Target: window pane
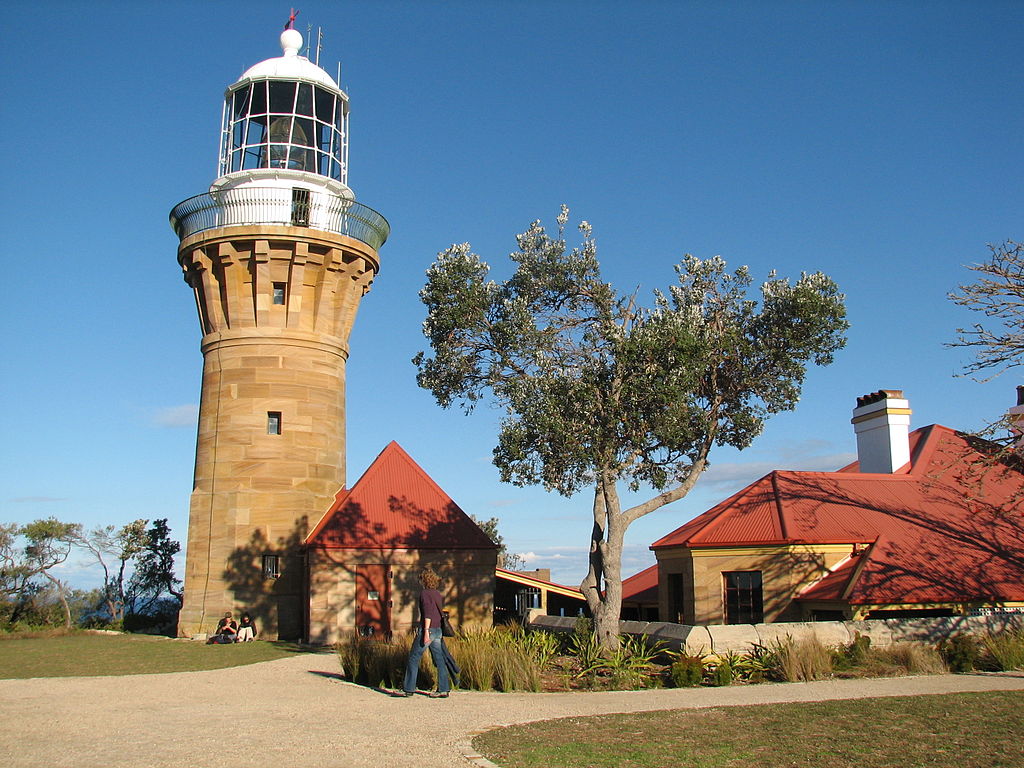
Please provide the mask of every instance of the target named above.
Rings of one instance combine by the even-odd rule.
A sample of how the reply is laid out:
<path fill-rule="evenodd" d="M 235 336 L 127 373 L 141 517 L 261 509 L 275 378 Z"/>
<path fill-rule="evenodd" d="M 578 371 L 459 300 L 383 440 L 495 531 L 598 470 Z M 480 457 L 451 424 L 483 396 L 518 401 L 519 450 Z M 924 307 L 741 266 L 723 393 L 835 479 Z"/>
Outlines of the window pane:
<path fill-rule="evenodd" d="M 335 99 L 334 95 L 322 88 L 316 87 L 316 118 L 327 123 L 331 123 L 333 119 L 333 115 Z"/>
<path fill-rule="evenodd" d="M 235 120 L 242 118 L 247 114 L 249 103 L 249 98 L 251 89 L 251 85 L 240 89 L 233 94 L 233 115 Z"/>
<path fill-rule="evenodd" d="M 238 121 L 234 123 L 232 131 L 232 144 L 233 148 L 239 148 L 244 143 L 245 121 Z"/>
<path fill-rule="evenodd" d="M 297 100 L 295 110 L 296 114 L 313 117 L 313 106 L 312 85 L 308 83 L 299 83 Z"/>
<path fill-rule="evenodd" d="M 267 113 L 266 86 L 266 81 L 262 81 L 253 84 L 250 111 L 250 115 L 258 115 Z"/>
<path fill-rule="evenodd" d="M 279 113 L 292 114 L 294 107 L 295 93 L 297 84 L 295 82 L 279 81 L 269 81 L 270 113 Z"/>
<path fill-rule="evenodd" d="M 241 160 L 242 156 L 242 152 L 238 150 L 231 152 L 231 172 L 238 171 L 240 168 Z"/>
<path fill-rule="evenodd" d="M 303 148 L 296 146 L 291 146 L 289 153 L 289 161 L 287 167 L 296 170 L 315 172 L 315 162 L 313 150 Z"/>
<path fill-rule="evenodd" d="M 325 152 L 329 152 L 332 133 L 332 129 L 329 125 L 322 123 L 317 123 L 316 128 L 318 135 L 318 139 L 317 144 L 320 150 Z"/>
<path fill-rule="evenodd" d="M 243 163 L 243 169 L 254 169 L 266 167 L 265 156 L 265 149 L 263 145 L 246 148 Z"/>
<path fill-rule="evenodd" d="M 262 144 L 266 139 L 266 117 L 257 117 L 248 120 L 248 133 L 246 141 L 247 144 Z"/>
<path fill-rule="evenodd" d="M 281 435 L 281 412 L 268 412 L 267 417 L 267 434 L 276 435 Z"/>
<path fill-rule="evenodd" d="M 309 119 L 296 117 L 294 123 L 291 141 L 293 144 L 312 147 L 314 144 L 315 137 L 313 121 Z"/>

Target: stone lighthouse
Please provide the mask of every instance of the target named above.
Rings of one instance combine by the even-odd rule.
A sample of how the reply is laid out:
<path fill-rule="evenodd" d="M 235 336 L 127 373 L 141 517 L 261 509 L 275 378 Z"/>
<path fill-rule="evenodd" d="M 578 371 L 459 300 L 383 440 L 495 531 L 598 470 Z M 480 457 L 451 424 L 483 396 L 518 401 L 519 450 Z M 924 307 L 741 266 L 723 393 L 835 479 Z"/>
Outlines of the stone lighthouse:
<path fill-rule="evenodd" d="M 302 543 L 310 527 L 327 511 L 345 482 L 345 388 L 348 339 L 360 301 L 380 268 L 378 251 L 390 232 L 383 216 L 358 202 L 348 183 L 349 99 L 329 74 L 299 54 L 304 40 L 296 29 L 287 29 L 279 36 L 283 54 L 254 65 L 226 90 L 221 127 L 218 176 L 206 192 L 175 205 L 169 220 L 180 241 L 178 260 L 196 301 L 204 360 L 193 489 L 191 496 L 183 601 L 178 630 L 181 636 L 213 631 L 224 611 L 251 612 L 263 637 L 302 638 L 308 602 Z"/>

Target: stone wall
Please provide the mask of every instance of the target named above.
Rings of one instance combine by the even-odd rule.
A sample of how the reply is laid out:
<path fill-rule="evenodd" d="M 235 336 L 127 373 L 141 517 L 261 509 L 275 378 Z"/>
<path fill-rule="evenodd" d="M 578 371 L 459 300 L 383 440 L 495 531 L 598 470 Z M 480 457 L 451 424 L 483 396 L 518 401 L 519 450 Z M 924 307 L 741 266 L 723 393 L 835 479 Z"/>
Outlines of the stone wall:
<path fill-rule="evenodd" d="M 684 650 L 689 653 L 747 652 L 755 645 L 767 645 L 790 638 L 795 641 L 815 637 L 828 646 L 852 643 L 857 634 L 870 637 L 873 646 L 885 646 L 900 642 L 914 641 L 935 644 L 957 634 L 981 634 L 1009 629 L 1024 630 L 1024 613 L 974 617 L 925 618 L 830 622 L 802 622 L 747 625 L 722 625 L 692 626 L 659 622 L 620 621 L 620 630 L 623 634 L 648 636 L 652 641 L 661 641 L 670 650 Z M 572 632 L 576 619 L 571 617 L 539 616 L 530 624 L 532 628 L 556 632 Z"/>

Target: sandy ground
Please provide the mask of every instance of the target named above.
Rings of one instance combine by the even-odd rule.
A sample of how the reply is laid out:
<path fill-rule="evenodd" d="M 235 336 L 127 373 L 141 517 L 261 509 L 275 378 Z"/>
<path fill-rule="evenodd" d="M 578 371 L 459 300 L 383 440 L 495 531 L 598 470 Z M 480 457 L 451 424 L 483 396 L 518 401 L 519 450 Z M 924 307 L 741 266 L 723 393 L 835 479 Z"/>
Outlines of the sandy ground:
<path fill-rule="evenodd" d="M 1024 690 L 1024 673 L 944 676 L 630 692 L 540 694 L 457 692 L 446 700 L 433 700 L 421 695 L 404 699 L 342 681 L 337 656 L 303 654 L 281 660 L 225 670 L 117 677 L 0 680 L 0 758 L 5 766 L 129 766 L 133 767 L 259 765 L 287 768 L 370 767 L 471 768 L 467 745 L 470 734 L 494 726 L 585 714 L 986 690 Z"/>

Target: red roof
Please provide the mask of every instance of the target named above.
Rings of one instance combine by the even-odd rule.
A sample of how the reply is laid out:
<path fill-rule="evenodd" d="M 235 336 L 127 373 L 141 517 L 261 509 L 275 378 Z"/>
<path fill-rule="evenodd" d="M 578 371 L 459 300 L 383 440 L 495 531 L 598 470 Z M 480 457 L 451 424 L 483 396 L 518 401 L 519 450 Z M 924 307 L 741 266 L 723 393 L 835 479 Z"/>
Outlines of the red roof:
<path fill-rule="evenodd" d="M 803 592 L 802 598 L 824 599 L 825 593 L 855 604 L 924 603 L 969 600 L 1024 600 L 1024 474 L 986 457 L 984 441 L 935 425 L 917 430 L 911 435 L 911 463 L 897 474 L 859 473 L 856 463 L 834 473 L 774 471 L 651 545 L 652 549 L 681 546 L 695 548 L 738 546 L 850 543 L 871 545 L 853 561 Z"/>
<path fill-rule="evenodd" d="M 658 603 L 659 570 L 657 563 L 622 581 L 622 602 L 648 603 Z"/>
<path fill-rule="evenodd" d="M 306 539 L 307 545 L 328 548 L 389 549 L 495 549 L 496 545 L 489 538 L 396 442 L 390 442 L 351 489 L 339 492 L 331 508 Z"/>

